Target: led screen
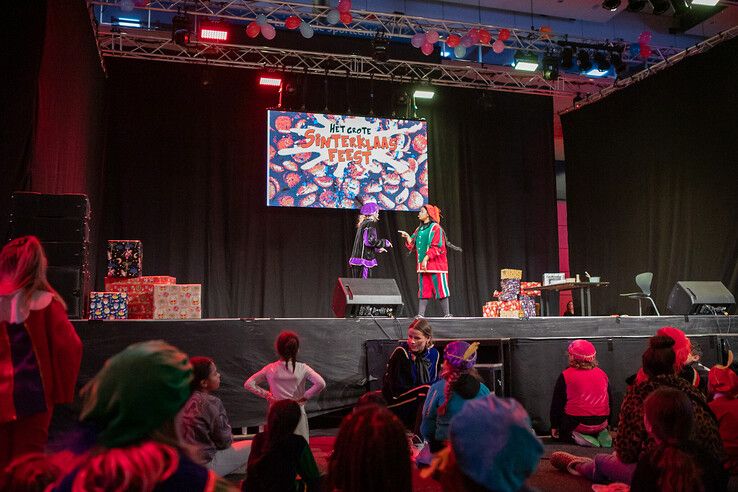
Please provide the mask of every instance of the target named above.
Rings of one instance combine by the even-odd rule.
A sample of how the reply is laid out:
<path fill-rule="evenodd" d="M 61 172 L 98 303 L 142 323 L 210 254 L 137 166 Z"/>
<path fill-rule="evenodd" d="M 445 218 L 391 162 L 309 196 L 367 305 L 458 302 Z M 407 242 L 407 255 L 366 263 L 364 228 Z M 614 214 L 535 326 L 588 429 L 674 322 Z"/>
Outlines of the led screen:
<path fill-rule="evenodd" d="M 364 201 L 376 201 L 382 210 L 419 210 L 428 200 L 427 141 L 427 122 L 370 117 L 268 110 L 268 142 L 267 201 L 268 206 L 358 209 Z"/>

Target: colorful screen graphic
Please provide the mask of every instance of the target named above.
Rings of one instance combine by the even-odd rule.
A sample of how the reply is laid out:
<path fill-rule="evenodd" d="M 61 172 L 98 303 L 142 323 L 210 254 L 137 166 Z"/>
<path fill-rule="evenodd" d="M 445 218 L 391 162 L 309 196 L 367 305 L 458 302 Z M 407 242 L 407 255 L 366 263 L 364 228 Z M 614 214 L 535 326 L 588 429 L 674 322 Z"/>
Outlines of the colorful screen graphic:
<path fill-rule="evenodd" d="M 376 201 L 383 210 L 419 210 L 428 200 L 427 139 L 427 122 L 423 121 L 269 110 L 268 115 L 268 140 L 267 205 L 272 206 L 356 209 L 365 201 Z"/>

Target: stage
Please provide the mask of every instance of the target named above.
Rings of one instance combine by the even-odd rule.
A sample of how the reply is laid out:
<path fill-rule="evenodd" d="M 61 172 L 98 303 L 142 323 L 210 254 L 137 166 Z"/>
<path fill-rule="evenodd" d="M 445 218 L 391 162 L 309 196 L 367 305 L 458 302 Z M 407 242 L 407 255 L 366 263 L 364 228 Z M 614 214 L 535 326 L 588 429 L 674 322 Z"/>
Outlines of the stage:
<path fill-rule="evenodd" d="M 371 318 L 340 319 L 302 318 L 257 319 L 149 320 L 95 321 L 77 320 L 73 323 L 84 343 L 84 355 L 78 383 L 82 386 L 101 368 L 105 360 L 131 343 L 152 339 L 164 339 L 191 355 L 209 356 L 215 360 L 222 375 L 221 397 L 234 427 L 256 426 L 264 422 L 266 403 L 242 388 L 245 379 L 275 358 L 273 344 L 278 332 L 287 329 L 295 331 L 301 336 L 300 360 L 309 364 L 325 378 L 328 388 L 307 406 L 308 414 L 313 416 L 348 407 L 368 388 L 369 380 L 381 379 L 384 354 L 375 352 L 367 356 L 367 340 L 403 339 L 411 319 Z M 556 378 L 566 364 L 565 351 L 568 341 L 574 338 L 587 338 L 597 345 L 599 364 L 610 376 L 615 408 L 619 408 L 625 389 L 624 379 L 638 369 L 647 338 L 661 326 L 675 326 L 684 330 L 703 350 L 703 361 L 708 367 L 716 363 L 722 340 L 732 343 L 738 336 L 738 316 L 664 316 L 659 317 L 552 317 L 527 319 L 473 318 L 429 318 L 436 339 L 486 340 L 496 348 L 490 356 L 481 351 L 479 363 L 501 363 L 504 368 L 505 392 L 519 400 L 529 412 L 538 431 L 548 429 L 548 407 Z M 486 356 L 503 360 L 484 360 Z"/>

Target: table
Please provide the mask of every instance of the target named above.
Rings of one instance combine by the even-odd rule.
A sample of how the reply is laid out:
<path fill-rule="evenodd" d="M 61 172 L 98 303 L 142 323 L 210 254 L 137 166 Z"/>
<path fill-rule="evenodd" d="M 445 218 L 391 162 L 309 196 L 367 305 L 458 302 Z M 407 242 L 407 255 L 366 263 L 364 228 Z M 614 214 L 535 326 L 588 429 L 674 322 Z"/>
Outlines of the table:
<path fill-rule="evenodd" d="M 533 287 L 522 289 L 523 295 L 527 291 L 534 291 L 538 290 L 544 293 L 555 291 L 557 292 L 569 290 L 578 290 L 582 291 L 580 295 L 581 316 L 591 316 L 591 296 L 590 289 L 594 287 L 604 287 L 609 285 L 609 282 L 570 282 L 568 283 L 559 283 L 546 286 Z M 541 301 L 541 315 L 546 317 L 545 308 L 547 302 Z M 586 298 L 586 306 L 585 303 L 585 296 Z"/>

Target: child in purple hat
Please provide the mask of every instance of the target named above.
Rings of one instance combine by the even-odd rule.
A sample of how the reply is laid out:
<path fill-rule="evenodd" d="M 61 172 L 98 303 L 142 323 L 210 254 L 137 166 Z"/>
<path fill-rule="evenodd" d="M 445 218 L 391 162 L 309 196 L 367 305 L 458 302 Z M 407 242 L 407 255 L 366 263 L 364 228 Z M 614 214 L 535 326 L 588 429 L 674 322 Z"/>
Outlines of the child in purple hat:
<path fill-rule="evenodd" d="M 556 383 L 550 409 L 551 433 L 553 438 L 566 442 L 574 442 L 583 446 L 608 448 L 612 446 L 612 439 L 607 429 L 611 411 L 610 404 L 610 390 L 608 377 L 604 371 L 597 366 L 596 350 L 593 344 L 587 340 L 577 339 L 570 343 L 567 350 L 569 365 L 560 375 Z"/>
<path fill-rule="evenodd" d="M 379 219 L 379 207 L 377 203 L 373 201 L 367 201 L 362 205 L 357 222 L 357 228 L 355 239 L 349 264 L 351 268 L 351 276 L 355 278 L 370 278 L 372 269 L 378 265 L 376 255 L 387 251 L 392 245 L 387 239 L 378 239 L 376 227 Z"/>
<path fill-rule="evenodd" d="M 478 341 L 471 344 L 464 341 L 453 341 L 446 346 L 440 379 L 431 386 L 423 408 L 423 416 L 420 429 L 421 435 L 428 444 L 431 452 L 436 452 L 442 449 L 448 437 L 448 429 L 451 419 L 463 408 L 467 401 L 483 397 L 490 394 L 490 390 L 481 382 L 478 374 L 474 367 L 477 357 Z"/>

